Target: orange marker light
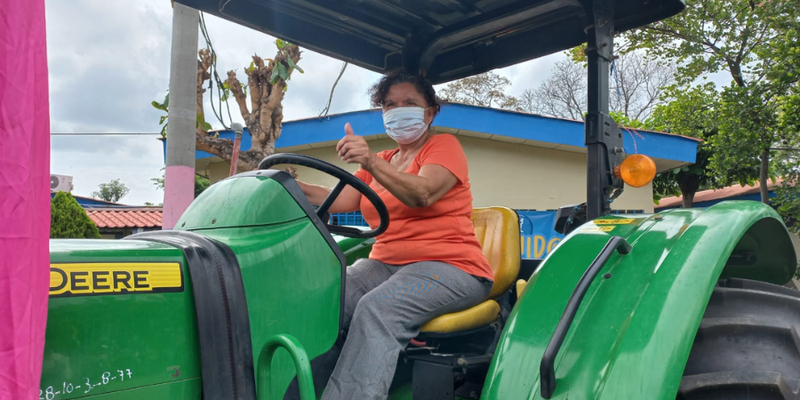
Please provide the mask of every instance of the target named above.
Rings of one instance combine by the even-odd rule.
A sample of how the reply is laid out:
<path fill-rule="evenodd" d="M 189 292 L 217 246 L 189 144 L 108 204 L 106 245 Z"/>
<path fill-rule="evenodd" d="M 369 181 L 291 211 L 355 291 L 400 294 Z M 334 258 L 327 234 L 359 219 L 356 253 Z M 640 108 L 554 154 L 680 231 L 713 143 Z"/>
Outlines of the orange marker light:
<path fill-rule="evenodd" d="M 654 179 L 656 172 L 656 166 L 654 161 L 645 155 L 637 154 L 628 157 L 618 166 L 614 170 L 615 175 L 623 180 L 627 184 L 632 187 L 642 187 L 648 184 Z"/>

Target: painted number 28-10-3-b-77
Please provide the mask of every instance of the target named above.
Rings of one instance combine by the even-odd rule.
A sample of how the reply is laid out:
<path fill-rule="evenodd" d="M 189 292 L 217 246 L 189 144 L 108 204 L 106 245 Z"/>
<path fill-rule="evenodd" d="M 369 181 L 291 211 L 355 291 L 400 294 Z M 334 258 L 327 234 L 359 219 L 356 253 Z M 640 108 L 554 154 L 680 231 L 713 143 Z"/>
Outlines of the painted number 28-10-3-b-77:
<path fill-rule="evenodd" d="M 81 383 L 63 382 L 57 386 L 49 386 L 44 389 L 40 389 L 39 400 L 55 400 L 64 395 L 72 394 L 78 390 L 78 393 L 87 394 L 95 388 L 99 386 L 111 384 L 115 382 L 122 382 L 126 380 L 132 379 L 133 375 L 131 369 L 116 370 L 116 374 L 106 371 L 100 375 L 100 379 L 93 382 L 89 377 L 85 378 Z"/>

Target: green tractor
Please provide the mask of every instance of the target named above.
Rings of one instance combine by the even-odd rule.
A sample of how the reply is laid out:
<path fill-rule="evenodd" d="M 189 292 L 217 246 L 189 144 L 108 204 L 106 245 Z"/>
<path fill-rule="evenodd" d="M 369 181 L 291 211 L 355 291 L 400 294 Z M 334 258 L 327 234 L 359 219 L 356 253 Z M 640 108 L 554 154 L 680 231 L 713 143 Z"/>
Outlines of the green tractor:
<path fill-rule="evenodd" d="M 297 43 L 304 47 L 383 73 L 398 68 L 424 71 L 432 83 L 441 83 L 523 61 L 588 42 L 589 112 L 585 120 L 588 167 L 587 203 L 563 208 L 556 228 L 569 234 L 529 277 L 520 272 L 519 224 L 514 212 L 501 206 L 475 210 L 472 219 L 497 278 L 491 298 L 471 309 L 437 318 L 423 327 L 421 336 L 401 354 L 390 399 L 787 399 L 800 399 L 800 293 L 781 286 L 794 275 L 798 262 L 785 226 L 772 208 L 757 202 L 727 202 L 705 209 L 676 209 L 652 215 L 610 216 L 610 202 L 624 187 L 613 171 L 622 164 L 622 134 L 608 114 L 608 65 L 613 56 L 613 34 L 674 15 L 684 9 L 681 0 L 418 0 L 175 0 L 189 6 Z M 321 170 L 358 189 L 381 210 L 380 198 L 351 174 L 321 161 L 288 153 L 265 158 L 259 170 L 235 175 L 210 187 L 187 209 L 174 230 L 139 234 L 117 241 L 51 240 L 51 285 L 40 400 L 91 398 L 100 400 L 281 399 L 295 375 L 303 400 L 315 399 L 309 360 L 326 352 L 340 334 L 344 271 L 350 262 L 369 253 L 371 241 L 389 222 L 383 211 L 381 227 L 368 231 L 325 224 L 326 202 L 315 210 L 289 174 L 268 167 L 289 162 Z"/>

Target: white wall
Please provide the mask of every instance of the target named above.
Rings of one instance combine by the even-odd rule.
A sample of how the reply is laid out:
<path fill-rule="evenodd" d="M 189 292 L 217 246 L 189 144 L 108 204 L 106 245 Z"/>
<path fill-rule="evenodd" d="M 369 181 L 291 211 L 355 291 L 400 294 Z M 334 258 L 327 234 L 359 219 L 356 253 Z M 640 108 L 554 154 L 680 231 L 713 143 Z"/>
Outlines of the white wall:
<path fill-rule="evenodd" d="M 532 146 L 459 136 L 470 164 L 470 178 L 473 185 L 474 206 L 503 205 L 519 209 L 551 209 L 566 205 L 580 203 L 586 201 L 586 154 L 541 148 Z M 635 209 L 653 213 L 652 187 L 650 185 L 638 189 L 627 187 L 620 198 L 613 203 L 613 209 Z"/>
<path fill-rule="evenodd" d="M 586 158 L 585 154 L 457 135 L 468 158 L 475 207 L 497 205 L 520 209 L 534 209 L 545 210 L 586 201 Z M 652 187 L 649 185 L 639 189 L 627 187 L 622 196 L 613 203 L 613 209 L 632 209 L 653 212 Z M 296 151 L 297 153 L 309 155 L 332 163 L 352 172 L 356 170 L 358 166 L 345 164 L 337 157 L 334 146 Z M 336 180 L 325 174 L 299 166 L 298 171 L 299 179 L 307 182 L 331 186 L 336 184 Z M 227 176 L 230 164 L 219 161 L 209 164 L 206 171 L 213 183 Z M 395 143 L 387 138 L 368 141 L 374 152 L 395 147 Z"/>

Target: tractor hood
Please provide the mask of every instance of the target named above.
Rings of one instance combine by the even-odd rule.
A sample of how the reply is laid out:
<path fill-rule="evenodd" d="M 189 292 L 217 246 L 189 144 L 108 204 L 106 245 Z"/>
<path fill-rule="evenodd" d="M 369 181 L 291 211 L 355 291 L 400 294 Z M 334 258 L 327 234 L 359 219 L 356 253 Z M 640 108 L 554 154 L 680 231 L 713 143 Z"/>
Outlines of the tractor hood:
<path fill-rule="evenodd" d="M 260 170 L 239 174 L 216 183 L 203 192 L 187 209 L 176 224 L 176 229 L 193 231 L 208 229 L 235 228 L 278 224 L 311 216 L 305 208 L 310 209 L 310 205 L 295 181 L 285 172 L 273 170 Z"/>
<path fill-rule="evenodd" d="M 591 23 L 591 0 L 340 0 L 175 0 L 180 3 L 289 41 L 312 50 L 382 74 L 400 67 L 410 71 L 423 70 L 431 81 L 437 84 L 507 66 L 573 47 L 587 41 L 586 29 Z M 682 0 L 614 0 L 616 11 L 614 21 L 616 31 L 624 31 L 666 18 L 680 12 L 685 6 Z"/>

